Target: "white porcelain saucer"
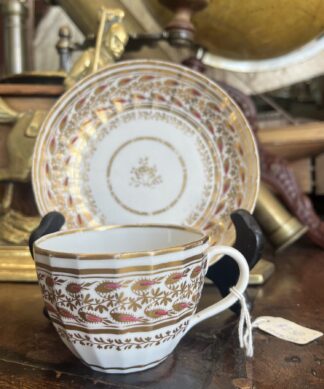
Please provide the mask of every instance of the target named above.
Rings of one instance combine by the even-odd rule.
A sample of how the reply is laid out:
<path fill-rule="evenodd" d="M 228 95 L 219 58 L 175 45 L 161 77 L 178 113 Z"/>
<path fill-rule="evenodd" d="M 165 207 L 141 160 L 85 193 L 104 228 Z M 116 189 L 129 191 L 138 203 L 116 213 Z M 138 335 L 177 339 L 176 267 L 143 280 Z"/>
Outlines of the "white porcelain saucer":
<path fill-rule="evenodd" d="M 219 234 L 219 243 L 232 244 L 235 232 L 230 228 L 230 213 L 239 208 L 253 210 L 258 190 L 259 178 L 259 166 L 257 148 L 253 135 L 241 111 L 226 93 L 216 84 L 204 76 L 181 66 L 157 61 L 139 60 L 122 62 L 103 69 L 80 82 L 62 97 L 51 110 L 42 127 L 35 146 L 32 177 L 36 201 L 41 215 L 55 209 L 65 215 L 67 228 L 108 224 L 153 223 L 168 223 L 188 225 L 203 229 L 215 227 Z"/>

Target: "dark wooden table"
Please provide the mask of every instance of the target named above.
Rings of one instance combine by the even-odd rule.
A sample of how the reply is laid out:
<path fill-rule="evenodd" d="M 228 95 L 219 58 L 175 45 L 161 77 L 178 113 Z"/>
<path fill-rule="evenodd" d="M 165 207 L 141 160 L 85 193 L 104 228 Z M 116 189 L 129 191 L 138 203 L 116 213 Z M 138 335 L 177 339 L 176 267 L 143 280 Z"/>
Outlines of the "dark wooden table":
<path fill-rule="evenodd" d="M 145 372 L 126 375 L 108 375 L 91 371 L 72 355 L 60 340 L 52 326 L 42 314 L 42 300 L 39 287 L 35 284 L 1 283 L 0 288 L 0 388 L 26 388 L 30 389 L 47 388 L 158 388 L 196 389 L 200 388 L 279 389 L 324 389 L 324 336 L 305 346 L 300 346 L 277 339 L 258 330 L 254 331 L 255 355 L 253 359 L 247 359 L 238 345 L 237 332 L 237 318 L 230 312 L 226 312 L 197 326 L 185 336 L 172 355 L 161 365 Z M 254 300 L 253 317 L 264 315 L 280 316 L 317 330 L 324 331 L 324 252 L 304 243 L 288 250 L 273 260 L 276 265 L 276 272 L 268 282 L 262 287 L 249 288 L 249 292 Z M 206 306 L 219 297 L 214 286 L 205 286 L 201 306 Z"/>

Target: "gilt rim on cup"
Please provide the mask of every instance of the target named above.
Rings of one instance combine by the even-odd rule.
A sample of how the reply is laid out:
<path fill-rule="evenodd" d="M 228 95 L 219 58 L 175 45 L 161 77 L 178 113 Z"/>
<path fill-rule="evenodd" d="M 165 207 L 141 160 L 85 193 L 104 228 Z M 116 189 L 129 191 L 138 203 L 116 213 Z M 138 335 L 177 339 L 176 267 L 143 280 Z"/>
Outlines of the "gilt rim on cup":
<path fill-rule="evenodd" d="M 185 251 L 205 244 L 209 241 L 210 236 L 194 228 L 185 226 L 181 226 L 170 224 L 126 224 L 124 225 L 113 225 L 93 227 L 73 229 L 65 231 L 61 231 L 46 235 L 39 239 L 34 243 L 33 250 L 35 254 L 49 256 L 62 259 L 81 259 L 85 260 L 98 259 L 126 259 L 150 256 L 156 256 Z M 99 253 L 93 254 L 79 253 L 75 253 L 60 251 L 45 249 L 38 246 L 41 243 L 52 238 L 65 235 L 70 235 L 81 232 L 96 231 L 105 231 L 115 229 L 120 229 L 123 228 L 165 228 L 185 231 L 198 234 L 202 237 L 197 240 L 184 244 L 165 248 L 146 251 L 123 252 L 119 253 Z"/>

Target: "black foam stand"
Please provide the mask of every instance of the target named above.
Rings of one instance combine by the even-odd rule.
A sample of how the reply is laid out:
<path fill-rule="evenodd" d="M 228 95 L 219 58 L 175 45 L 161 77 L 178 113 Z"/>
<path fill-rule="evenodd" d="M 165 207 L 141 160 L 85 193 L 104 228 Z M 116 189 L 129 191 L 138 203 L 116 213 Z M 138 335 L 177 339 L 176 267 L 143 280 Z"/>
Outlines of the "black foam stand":
<path fill-rule="evenodd" d="M 34 258 L 33 247 L 34 242 L 43 236 L 52 233 L 59 231 L 65 223 L 65 219 L 63 215 L 58 212 L 54 211 L 45 215 L 42 219 L 39 225 L 31 234 L 29 240 L 29 249 L 32 257 Z M 48 319 L 49 316 L 45 307 L 43 309 L 43 313 Z"/>
<path fill-rule="evenodd" d="M 29 240 L 29 249 L 32 256 L 34 259 L 33 250 L 33 246 L 34 242 L 43 236 L 52 233 L 59 231 L 65 223 L 65 219 L 63 215 L 58 212 L 54 211 L 46 214 L 42 219 L 39 225 L 31 234 Z"/>
<path fill-rule="evenodd" d="M 263 251 L 264 241 L 263 235 L 260 227 L 252 215 L 246 210 L 241 209 L 231 213 L 231 218 L 236 230 L 236 239 L 234 247 L 243 254 L 247 261 L 250 269 L 252 269 L 261 257 Z M 224 256 L 217 262 L 208 269 L 207 276 L 217 287 L 223 297 L 229 293 L 229 289 L 237 283 L 239 272 L 236 262 L 230 256 Z M 236 303 L 230 309 L 238 315 L 240 312 L 240 304 Z M 245 295 L 247 302 L 251 307 L 251 302 L 246 292 Z"/>

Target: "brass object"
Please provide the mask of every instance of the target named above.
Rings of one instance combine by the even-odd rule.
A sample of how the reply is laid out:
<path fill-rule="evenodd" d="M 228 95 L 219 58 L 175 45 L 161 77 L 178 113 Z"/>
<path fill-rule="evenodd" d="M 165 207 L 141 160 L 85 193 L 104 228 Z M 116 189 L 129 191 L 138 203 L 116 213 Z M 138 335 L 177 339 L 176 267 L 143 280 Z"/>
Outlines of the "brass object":
<path fill-rule="evenodd" d="M 123 23 L 124 16 L 124 12 L 119 9 L 112 10 L 103 8 L 101 12 L 100 22 L 96 42 L 96 47 L 91 47 L 83 52 L 83 53 L 73 65 L 71 70 L 66 78 L 65 82 L 66 88 L 71 88 L 75 83 L 91 73 L 96 71 L 100 68 L 119 59 L 123 53 L 128 40 L 128 34 Z"/>
<path fill-rule="evenodd" d="M 9 156 L 9 163 L 8 167 L 0 167 L 0 180 L 14 180 L 24 182 L 28 182 L 30 179 L 32 156 L 35 140 L 40 127 L 46 115 L 45 111 L 30 111 L 19 115 L 12 129 L 9 134 L 7 141 L 7 148 Z"/>
<path fill-rule="evenodd" d="M 4 29 L 3 33 L 5 56 L 4 54 L 5 66 L 5 72 L 8 74 L 20 73 L 27 69 L 26 53 L 27 46 L 26 21 L 28 10 L 24 0 L 3 0 L 2 2 L 1 9 L 3 17 L 3 27 Z"/>
<path fill-rule="evenodd" d="M 90 40 L 95 38 L 97 34 L 98 26 L 98 18 L 100 11 L 106 4 L 107 7 L 107 0 L 57 0 L 55 1 L 50 1 L 55 4 L 60 5 L 73 21 L 80 30 L 82 31 L 86 38 Z M 111 5 L 115 7 L 115 4 Z"/>
<path fill-rule="evenodd" d="M 267 236 L 274 246 L 277 252 L 282 251 L 293 243 L 306 233 L 308 228 L 305 226 L 301 225 L 299 221 L 289 213 L 266 186 L 265 184 L 261 182 L 258 199 L 255 208 L 254 215 L 267 235 Z"/>
<path fill-rule="evenodd" d="M 257 285 L 261 285 L 265 283 L 271 276 L 274 273 L 275 269 L 275 265 L 271 262 L 263 258 L 261 258 L 255 266 L 250 272 L 249 279 L 249 284 L 250 286 Z"/>
<path fill-rule="evenodd" d="M 123 24 L 122 23 L 125 15 L 123 11 L 119 9 L 112 10 L 103 8 L 101 11 L 101 17 L 96 41 L 95 54 L 93 63 L 92 72 L 96 72 L 98 69 L 100 59 L 106 63 L 119 59 L 123 53 L 128 39 L 128 34 Z"/>
<path fill-rule="evenodd" d="M 30 254 L 29 250 L 27 246 L 0 246 L 0 281 L 11 282 L 9 281 L 29 282 L 33 282 L 37 281 L 37 277 L 34 262 Z"/>
<path fill-rule="evenodd" d="M 12 123 L 16 121 L 19 115 L 19 113 L 9 107 L 5 101 L 0 97 L 0 123 L 6 124 L 7 123 Z"/>
<path fill-rule="evenodd" d="M 0 123 L 12 123 L 13 127 L 8 136 L 7 145 L 9 156 L 9 167 L 0 168 L 0 180 L 9 182 L 6 187 L 0 210 L 0 238 L 3 243 L 25 244 L 31 232 L 39 223 L 39 217 L 29 217 L 11 209 L 14 186 L 13 181 L 29 182 L 30 178 L 32 154 L 36 137 L 47 112 L 43 111 L 30 111 L 23 113 L 19 113 L 9 107 L 4 100 L 0 99 Z M 95 69 L 113 62 L 122 55 L 129 36 L 123 24 L 124 13 L 120 10 L 113 10 L 103 9 L 101 13 L 101 27 L 98 34 L 96 48 L 91 48 L 85 51 L 72 69 L 66 80 L 71 86 L 79 79 L 84 77 Z M 37 281 L 34 264 L 26 246 L 0 246 L 0 281 Z M 19 77 L 55 78 L 61 83 L 65 74 L 61 72 L 41 72 L 36 73 L 30 72 Z M 96 21 L 94 26 L 98 29 L 98 17 L 101 12 L 96 12 Z"/>
<path fill-rule="evenodd" d="M 32 231 L 39 225 L 40 221 L 40 216 L 35 216 L 33 217 L 24 215 L 19 212 L 15 211 L 11 209 L 6 213 L 0 217 L 0 240 L 4 241 L 7 243 L 19 245 L 26 244 Z"/>
<path fill-rule="evenodd" d="M 210 0 L 209 5 L 202 12 L 197 12 L 193 17 L 193 23 L 196 29 L 195 40 L 203 46 L 212 54 L 224 57 L 242 60 L 272 58 L 288 53 L 302 46 L 321 35 L 324 24 L 324 0 L 274 0 L 247 0 L 243 1 L 233 0 Z M 164 27 L 171 20 L 173 15 L 166 8 L 161 5 L 159 0 L 142 0 L 157 21 Z M 182 0 L 183 9 L 189 8 L 194 1 Z"/>
<path fill-rule="evenodd" d="M 9 166 L 0 168 L 0 180 L 14 180 L 26 182 L 30 180 L 31 162 L 35 139 L 47 112 L 43 111 L 32 111 L 21 114 L 13 110 L 0 98 L 0 123 L 15 123 L 7 139 L 7 147 L 9 155 Z M 128 39 L 128 35 L 123 24 L 124 12 L 118 9 L 114 10 L 106 9 L 101 9 L 101 21 L 97 41 L 96 48 L 91 48 L 85 51 L 74 65 L 66 80 L 66 85 L 71 86 L 77 81 L 96 69 L 109 63 L 113 62 L 121 56 Z M 62 76 L 62 73 L 53 73 L 56 75 Z"/>
<path fill-rule="evenodd" d="M 0 205 L 0 214 L 4 214 L 8 212 L 10 209 L 12 203 L 14 190 L 14 184 L 11 182 L 10 182 L 6 184 L 3 196 L 2 201 Z"/>
<path fill-rule="evenodd" d="M 9 162 L 7 167 L 0 167 L 0 180 L 5 182 L 5 189 L 0 206 L 0 240 L 13 244 L 26 244 L 31 231 L 39 224 L 39 217 L 29 217 L 11 209 L 14 192 L 14 181 L 27 182 L 30 180 L 30 176 L 33 150 L 36 137 L 41 124 L 46 114 L 44 111 L 31 111 L 24 113 L 19 113 L 13 110 L 0 98 L 0 123 L 13 123 L 13 127 L 10 132 L 7 139 L 7 149 L 9 156 Z"/>

